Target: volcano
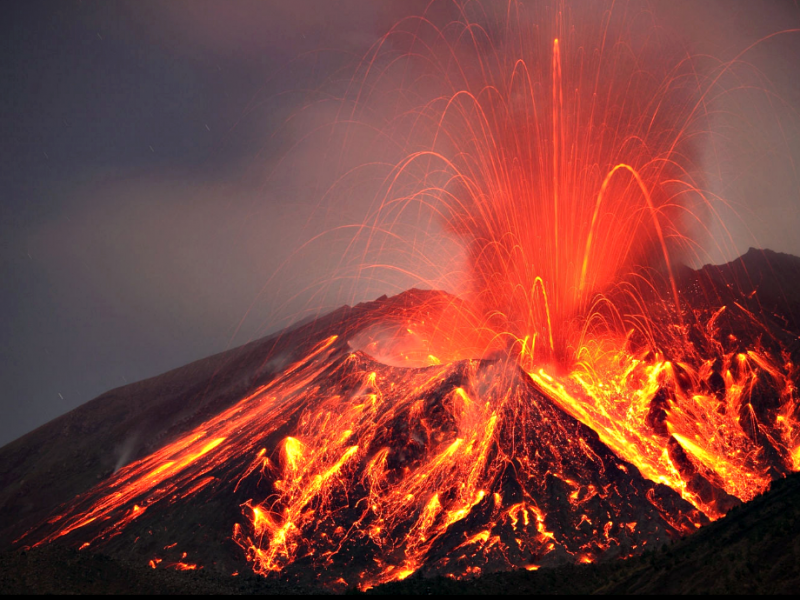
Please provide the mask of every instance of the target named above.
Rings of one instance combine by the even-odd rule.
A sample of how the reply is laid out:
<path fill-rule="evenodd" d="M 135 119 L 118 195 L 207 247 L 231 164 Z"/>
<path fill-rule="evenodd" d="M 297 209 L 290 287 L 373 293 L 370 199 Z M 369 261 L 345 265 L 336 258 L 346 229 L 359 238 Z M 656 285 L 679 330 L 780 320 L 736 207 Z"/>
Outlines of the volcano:
<path fill-rule="evenodd" d="M 314 581 L 327 589 L 367 588 L 417 573 L 462 578 L 497 571 L 626 558 L 689 534 L 766 489 L 771 481 L 798 470 L 796 367 L 800 345 L 800 258 L 752 249 L 732 264 L 682 270 L 677 278 L 687 336 L 702 359 L 641 353 L 630 340 L 627 353 L 638 357 L 625 375 L 628 388 L 609 378 L 605 388 L 591 388 L 585 376 L 544 367 L 525 370 L 514 353 L 448 360 L 437 357 L 434 335 L 458 300 L 443 292 L 415 290 L 338 310 L 274 335 L 141 382 L 113 390 L 0 449 L 2 545 L 7 548 L 59 544 L 150 565 L 153 569 L 212 570 L 229 576 L 250 571 L 286 581 Z M 665 309 L 663 327 L 675 322 Z"/>

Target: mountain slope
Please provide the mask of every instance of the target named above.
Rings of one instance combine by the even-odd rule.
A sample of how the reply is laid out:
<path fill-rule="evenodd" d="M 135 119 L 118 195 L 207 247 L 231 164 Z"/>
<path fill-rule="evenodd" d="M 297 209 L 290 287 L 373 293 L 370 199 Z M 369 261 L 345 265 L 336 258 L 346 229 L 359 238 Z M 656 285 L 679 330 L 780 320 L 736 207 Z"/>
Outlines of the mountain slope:
<path fill-rule="evenodd" d="M 275 335 L 108 393 L 0 449 L 0 544 L 6 547 L 56 542 L 110 554 L 115 558 L 178 568 L 204 567 L 222 574 L 251 570 L 301 582 L 312 572 L 331 589 L 372 586 L 416 574 L 463 577 L 524 566 L 535 568 L 635 555 L 693 530 L 708 521 L 672 488 L 644 479 L 624 447 L 614 446 L 589 421 L 553 400 L 559 384 L 543 372 L 529 374 L 507 361 L 448 358 L 446 365 L 425 351 L 425 361 L 396 365 L 397 347 L 383 356 L 361 352 L 353 340 L 396 339 L 380 327 L 429 320 L 456 301 L 445 293 L 414 291 L 343 309 Z M 756 345 L 798 356 L 793 316 L 800 259 L 753 250 L 735 263 L 682 273 L 681 287 L 693 310 L 687 323 L 688 338 L 714 325 L 747 352 Z M 666 418 L 675 410 L 666 386 L 652 397 L 645 436 L 661 436 L 689 491 L 724 512 L 739 501 L 723 492 L 724 481 L 704 467 L 696 445 L 691 456 L 681 449 L 692 439 L 671 437 Z M 775 386 L 766 379 L 748 385 L 748 414 L 755 426 L 745 441 L 763 447 L 764 483 L 792 471 L 793 450 L 759 425 L 776 423 Z M 720 368 L 709 363 L 701 383 L 712 388 Z M 665 303 L 664 324 L 675 322 Z"/>
<path fill-rule="evenodd" d="M 774 482 L 771 490 L 689 537 L 638 557 L 589 565 L 567 565 L 559 567 L 491 574 L 456 582 L 450 578 L 413 576 L 401 582 L 385 584 L 369 590 L 370 594 L 589 594 L 656 593 L 713 593 L 792 594 L 800 583 L 800 474 Z M 137 562 L 123 561 L 87 551 L 80 552 L 53 545 L 22 552 L 14 550 L 0 555 L 0 594 L 40 593 L 97 594 L 120 593 L 199 593 L 239 594 L 316 593 L 324 591 L 305 582 L 284 583 L 243 573 L 238 577 L 216 575 L 212 572 L 155 570 Z"/>
<path fill-rule="evenodd" d="M 732 510 L 727 516 L 686 538 L 640 556 L 621 561 L 610 561 L 593 565 L 568 565 L 534 572 L 524 571 L 491 574 L 471 580 L 457 581 L 441 577 L 435 578 L 412 577 L 404 581 L 384 585 L 369 591 L 374 594 L 707 594 L 719 593 L 794 594 L 800 584 L 800 475 L 795 474 L 774 483 L 770 491 L 748 503 Z"/>

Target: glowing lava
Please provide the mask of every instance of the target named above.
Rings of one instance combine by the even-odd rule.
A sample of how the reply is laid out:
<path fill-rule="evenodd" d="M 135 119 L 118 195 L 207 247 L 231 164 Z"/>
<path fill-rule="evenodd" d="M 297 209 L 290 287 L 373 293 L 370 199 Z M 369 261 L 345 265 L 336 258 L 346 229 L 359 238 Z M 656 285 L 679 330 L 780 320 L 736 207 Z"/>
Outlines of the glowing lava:
<path fill-rule="evenodd" d="M 378 44 L 353 82 L 359 99 L 401 60 L 381 61 L 388 42 L 407 43 L 406 60 L 425 59 L 420 81 L 437 81 L 446 91 L 398 118 L 414 122 L 404 142 L 410 151 L 386 180 L 381 211 L 415 203 L 436 212 L 466 251 L 470 283 L 460 298 L 416 292 L 361 307 L 252 394 L 99 484 L 25 539 L 41 544 L 61 539 L 98 548 L 172 506 L 213 496 L 241 508 L 243 519 L 231 524 L 233 539 L 257 573 L 314 574 L 324 585 L 368 587 L 420 571 L 462 577 L 489 571 L 624 557 L 692 530 L 766 489 L 771 480 L 800 467 L 797 373 L 789 346 L 796 338 L 754 312 L 757 301 L 701 273 L 678 268 L 678 257 L 698 247 L 690 232 L 715 211 L 700 189 L 691 161 L 708 86 L 688 60 L 648 69 L 649 37 L 607 10 L 599 21 L 583 23 L 562 7 L 532 24 L 512 2 L 500 25 L 478 25 L 463 10 L 459 19 L 438 30 L 424 17 L 399 24 Z M 363 227 L 375 237 L 390 226 Z M 174 568 L 195 567 L 176 558 Z"/>

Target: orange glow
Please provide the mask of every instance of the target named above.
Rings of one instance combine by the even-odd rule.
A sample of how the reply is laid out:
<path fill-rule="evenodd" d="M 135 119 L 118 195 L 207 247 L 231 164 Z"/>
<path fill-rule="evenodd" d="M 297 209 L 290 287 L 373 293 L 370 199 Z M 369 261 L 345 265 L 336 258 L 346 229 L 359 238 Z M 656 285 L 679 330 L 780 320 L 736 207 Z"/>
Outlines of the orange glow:
<path fill-rule="evenodd" d="M 466 254 L 465 290 L 459 296 L 411 291 L 405 297 L 353 308 L 334 334 L 294 353 L 284 369 L 238 402 L 106 479 L 30 535 L 37 545 L 62 539 L 99 547 L 136 521 L 184 500 L 224 489 L 243 512 L 239 523 L 230 523 L 233 539 L 256 574 L 268 576 L 302 565 L 332 587 L 346 584 L 332 566 L 347 564 L 346 581 L 365 589 L 426 570 L 463 578 L 503 568 L 537 569 L 560 560 L 591 564 L 613 549 L 621 557 L 692 531 L 767 489 L 771 479 L 800 469 L 800 402 L 794 385 L 799 376 L 788 349 L 729 281 L 711 289 L 699 274 L 680 274 L 680 258 L 699 252 L 694 230 L 709 231 L 704 219 L 716 209 L 698 182 L 691 139 L 705 127 L 700 106 L 717 79 L 701 79 L 689 61 L 653 66 L 652 73 L 634 59 L 641 41 L 634 30 L 616 34 L 607 13 L 601 26 L 570 23 L 569 11 L 553 11 L 550 24 L 522 25 L 512 1 L 505 17 L 504 44 L 492 45 L 491 32 L 466 19 L 423 36 L 433 24 L 421 17 L 410 31 L 398 26 L 380 44 L 412 39 L 408 57 L 431 52 L 422 81 L 445 82 L 443 95 L 396 117 L 422 138 L 404 138 L 407 155 L 386 179 L 378 210 L 390 222 L 399 203 L 431 210 Z M 380 55 L 374 55 L 353 87 L 367 95 L 379 87 Z M 378 217 L 379 226 L 361 228 L 369 237 L 392 228 Z M 181 570 L 199 568 L 182 560 L 164 565 Z M 235 470 L 234 487 L 219 479 Z"/>

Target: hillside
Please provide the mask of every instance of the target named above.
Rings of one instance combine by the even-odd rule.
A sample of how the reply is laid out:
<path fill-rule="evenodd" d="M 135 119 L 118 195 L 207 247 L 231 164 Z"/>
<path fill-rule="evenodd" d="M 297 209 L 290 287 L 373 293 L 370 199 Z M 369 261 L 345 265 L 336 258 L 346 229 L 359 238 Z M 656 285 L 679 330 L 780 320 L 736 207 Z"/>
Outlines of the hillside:
<path fill-rule="evenodd" d="M 583 410 L 606 395 L 600 384 L 588 396 L 562 375 L 526 371 L 516 362 L 497 358 L 449 357 L 412 344 L 418 323 L 450 323 L 441 316 L 458 301 L 443 292 L 415 290 L 338 310 L 275 335 L 109 392 L 0 449 L 0 545 L 4 590 L 128 592 L 118 581 L 133 580 L 142 592 L 162 590 L 256 592 L 366 589 L 440 593 L 718 591 L 747 584 L 757 590 L 790 589 L 796 569 L 795 519 L 798 404 L 796 390 L 800 352 L 797 325 L 799 258 L 753 249 L 734 263 L 681 272 L 683 336 L 669 334 L 680 314 L 671 303 L 654 304 L 654 342 L 667 357 L 644 356 L 639 378 L 655 373 L 637 429 L 617 429 L 619 415 Z M 712 455 L 694 441 L 714 440 L 726 426 L 729 446 Z M 774 478 L 774 489 L 709 527 L 703 526 L 766 489 Z M 713 462 L 718 457 L 745 456 L 751 462 Z M 657 470 L 665 455 L 672 471 Z M 670 378 L 654 379 L 662 369 Z"/>
<path fill-rule="evenodd" d="M 582 594 L 715 593 L 792 594 L 800 583 L 800 474 L 776 482 L 768 493 L 734 510 L 726 517 L 706 527 L 692 536 L 634 558 L 591 565 L 572 565 L 546 569 L 492 574 L 470 580 L 456 581 L 442 577 L 428 578 L 413 576 L 406 580 L 375 587 L 368 594 Z M 204 571 L 153 570 L 141 564 L 116 560 L 104 555 L 76 551 L 58 546 L 49 546 L 24 552 L 14 551 L 0 555 L 0 594 L 44 593 L 97 594 L 120 593 L 300 594 L 324 592 L 312 586 L 278 582 L 243 573 L 240 577 L 227 577 Z"/>
<path fill-rule="evenodd" d="M 796 474 L 775 482 L 770 491 L 748 503 L 732 510 L 726 517 L 702 529 L 692 536 L 624 561 L 613 561 L 592 565 L 570 565 L 549 569 L 490 574 L 473 580 L 456 581 L 440 577 L 429 579 L 413 577 L 401 582 L 387 584 L 369 591 L 374 594 L 489 594 L 493 595 L 534 594 L 794 594 L 800 584 L 800 475 Z"/>

